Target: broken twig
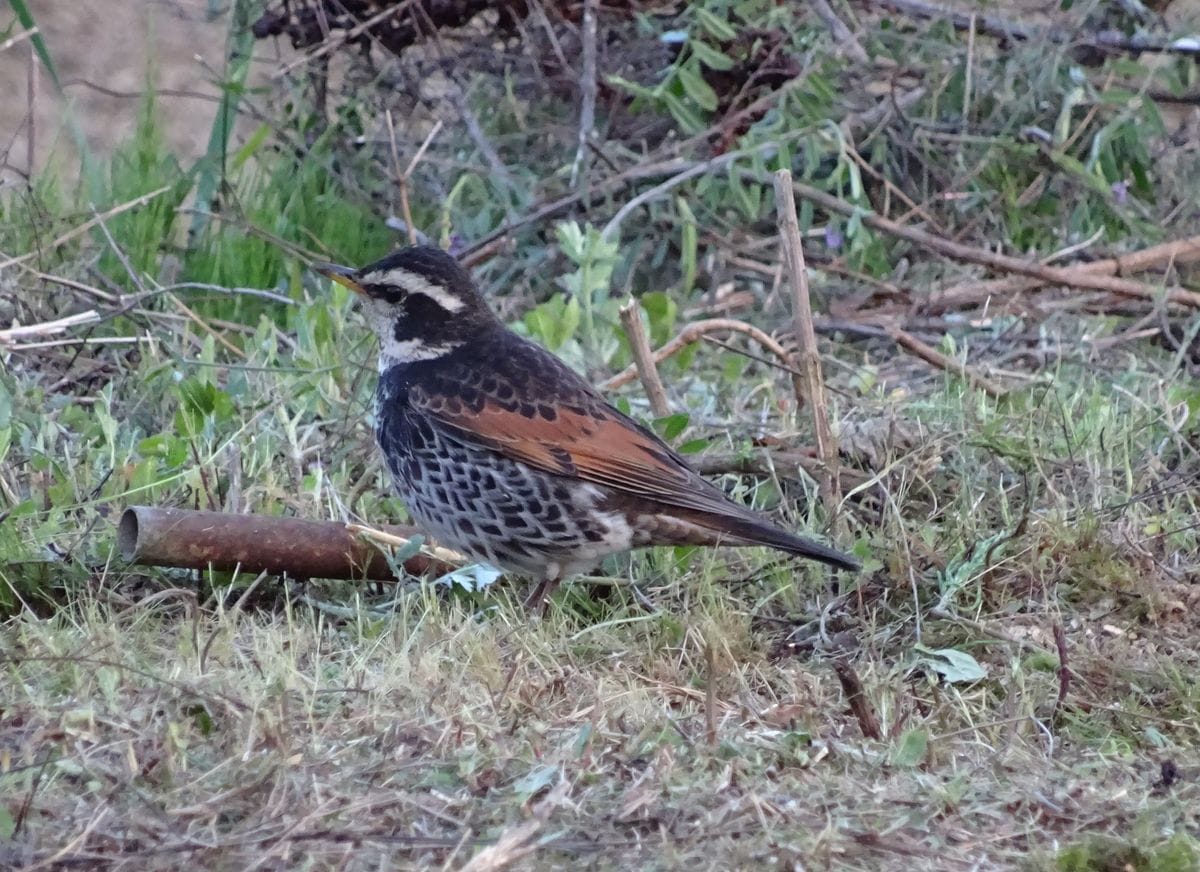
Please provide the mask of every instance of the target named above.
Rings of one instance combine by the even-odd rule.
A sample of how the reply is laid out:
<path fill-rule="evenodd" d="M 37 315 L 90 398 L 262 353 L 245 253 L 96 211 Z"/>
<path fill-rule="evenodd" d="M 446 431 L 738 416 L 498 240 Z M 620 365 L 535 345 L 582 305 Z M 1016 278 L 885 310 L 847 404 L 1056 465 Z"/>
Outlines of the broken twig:
<path fill-rule="evenodd" d="M 897 327 L 891 327 L 887 329 L 888 334 L 899 346 L 938 369 L 958 375 L 974 387 L 983 391 L 993 398 L 1000 398 L 1006 393 L 1006 389 L 976 372 L 965 364 L 945 355 L 916 337 Z"/>
<path fill-rule="evenodd" d="M 1037 278 L 1041 283 L 1105 291 L 1126 297 L 1154 302 L 1161 298 L 1191 308 L 1200 309 L 1200 294 L 1176 287 L 1160 290 L 1144 283 L 1113 275 L 1107 275 L 1077 267 L 1057 267 L 972 247 L 900 224 L 841 200 L 814 187 L 796 182 L 792 185 L 796 194 L 830 212 L 850 216 L 858 214 L 863 224 L 874 229 L 915 243 L 952 258 L 980 264 L 1000 271 Z M 740 171 L 748 178 L 763 182 L 762 174 L 751 170 Z"/>
<path fill-rule="evenodd" d="M 716 318 L 694 322 L 688 325 L 677 335 L 652 354 L 652 361 L 657 364 L 680 351 L 709 333 L 718 332 L 740 332 L 749 336 L 777 357 L 789 368 L 796 368 L 791 356 L 781 344 L 764 331 L 747 323 L 733 319 Z M 601 391 L 612 391 L 629 383 L 638 377 L 638 369 L 636 364 L 632 364 L 600 385 Z"/>
<path fill-rule="evenodd" d="M 833 661 L 833 668 L 838 678 L 852 713 L 858 722 L 863 735 L 868 738 L 878 740 L 882 739 L 882 732 L 877 718 L 870 703 L 867 699 L 860 679 L 850 663 L 843 659 Z"/>
<path fill-rule="evenodd" d="M 652 412 L 656 418 L 666 417 L 670 412 L 664 387 L 656 367 L 655 360 L 646 335 L 641 317 L 639 300 L 632 299 L 620 308 L 619 316 L 629 341 L 638 374 L 646 391 Z"/>

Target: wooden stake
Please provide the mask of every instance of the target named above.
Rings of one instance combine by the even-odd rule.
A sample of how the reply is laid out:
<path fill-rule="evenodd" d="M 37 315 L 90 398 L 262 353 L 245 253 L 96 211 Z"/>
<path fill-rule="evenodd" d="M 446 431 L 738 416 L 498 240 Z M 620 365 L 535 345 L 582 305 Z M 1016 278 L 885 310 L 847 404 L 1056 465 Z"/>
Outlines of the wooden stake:
<path fill-rule="evenodd" d="M 799 367 L 803 375 L 796 379 L 798 398 L 808 403 L 813 420 L 817 452 L 825 467 L 820 482 L 822 495 L 831 524 L 835 523 L 841 500 L 841 491 L 838 470 L 838 448 L 830 426 L 811 307 L 809 289 L 790 171 L 783 169 L 776 172 L 774 179 L 778 226 L 790 285 L 793 308 L 794 325 L 799 351 Z"/>

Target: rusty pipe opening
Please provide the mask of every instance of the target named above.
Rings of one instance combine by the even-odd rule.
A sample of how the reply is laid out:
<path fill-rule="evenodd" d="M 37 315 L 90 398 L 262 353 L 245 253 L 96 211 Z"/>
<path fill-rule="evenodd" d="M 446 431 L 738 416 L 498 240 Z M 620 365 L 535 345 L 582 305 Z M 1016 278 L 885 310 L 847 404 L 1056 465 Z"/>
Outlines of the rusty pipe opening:
<path fill-rule="evenodd" d="M 137 556 L 139 527 L 138 512 L 139 507 L 130 507 L 123 512 L 118 525 L 117 536 L 117 548 L 123 559 L 128 562 L 134 562 Z"/>

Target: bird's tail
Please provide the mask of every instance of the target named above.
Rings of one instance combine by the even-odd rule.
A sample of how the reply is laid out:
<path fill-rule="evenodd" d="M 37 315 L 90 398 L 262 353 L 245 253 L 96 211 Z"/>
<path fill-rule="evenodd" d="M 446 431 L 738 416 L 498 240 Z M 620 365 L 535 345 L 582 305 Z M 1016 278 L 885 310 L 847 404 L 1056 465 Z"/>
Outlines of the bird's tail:
<path fill-rule="evenodd" d="M 855 571 L 861 569 L 861 562 L 854 557 L 810 539 L 792 534 L 756 517 L 741 517 L 731 518 L 727 516 L 718 519 L 723 543 L 731 545 L 759 545 L 769 547 L 804 558 L 811 559 L 845 570 Z"/>

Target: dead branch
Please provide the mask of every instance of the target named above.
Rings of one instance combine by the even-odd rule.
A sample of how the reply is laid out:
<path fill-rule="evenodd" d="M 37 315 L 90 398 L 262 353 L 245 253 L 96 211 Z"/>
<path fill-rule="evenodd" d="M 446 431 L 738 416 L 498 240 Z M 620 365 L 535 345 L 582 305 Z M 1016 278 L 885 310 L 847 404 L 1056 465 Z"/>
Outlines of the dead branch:
<path fill-rule="evenodd" d="M 796 380 L 798 400 L 807 399 L 813 419 L 817 453 L 825 465 L 821 480 L 821 489 L 830 518 L 835 520 L 841 500 L 840 482 L 838 476 L 838 447 L 829 423 L 824 384 L 814 328 L 809 289 L 790 171 L 782 168 L 775 175 L 777 222 L 791 289 L 795 332 L 799 349 L 802 378 Z"/>
<path fill-rule="evenodd" d="M 102 320 L 100 314 L 94 310 L 87 310 L 76 314 L 45 322 L 35 324 L 11 327 L 0 331 L 0 345 L 10 345 L 23 339 L 58 335 L 66 332 L 70 329 L 78 326 L 95 324 Z"/>
<path fill-rule="evenodd" d="M 839 18 L 826 0 L 810 0 L 813 10 L 826 26 L 843 51 L 852 59 L 858 62 L 865 63 L 869 62 L 869 56 L 843 21 Z"/>
<path fill-rule="evenodd" d="M 998 398 L 1006 394 L 1006 389 L 976 372 L 965 364 L 943 354 L 923 341 L 896 327 L 892 327 L 888 329 L 888 334 L 899 346 L 933 366 L 941 370 L 957 374 L 974 387 L 983 391 L 994 398 Z"/>
<path fill-rule="evenodd" d="M 1154 302 L 1161 296 L 1170 302 L 1200 310 L 1200 294 L 1175 287 L 1162 290 L 1134 280 L 1087 270 L 1080 267 L 1056 267 L 975 248 L 902 225 L 871 212 L 862 212 L 859 208 L 811 186 L 795 182 L 793 188 L 796 194 L 831 212 L 848 216 L 859 213 L 862 223 L 873 229 L 901 238 L 955 259 L 980 264 L 999 271 L 1037 278 L 1040 283 L 1106 291 L 1120 296 Z M 740 171 L 746 177 L 760 182 L 764 181 L 761 175 L 751 170 Z"/>
<path fill-rule="evenodd" d="M 1059 660 L 1058 674 L 1059 682 L 1058 690 L 1054 705 L 1054 715 L 1057 716 L 1062 710 L 1070 690 L 1072 672 L 1069 661 L 1069 651 L 1064 629 L 1060 621 L 1053 624 L 1053 633 Z"/>
<path fill-rule="evenodd" d="M 129 210 L 146 204 L 171 189 L 169 184 L 115 206 L 57 237 L 48 245 L 19 256 L 10 257 L 0 263 L 0 270 L 29 260 L 40 254 L 47 253 L 90 230 L 101 222 Z"/>
<path fill-rule="evenodd" d="M 916 18 L 946 20 L 959 30 L 970 30 L 973 21 L 977 31 L 996 38 L 1018 42 L 1045 42 L 1101 51 L 1139 53 L 1161 53 L 1200 57 L 1200 45 L 1191 39 L 1165 40 L 1138 35 L 1127 36 L 1117 31 L 1107 30 L 1094 33 L 1077 32 L 1058 27 L 1029 27 L 997 16 L 965 13 L 918 0 L 875 0 L 873 5 L 890 9 Z"/>
<path fill-rule="evenodd" d="M 570 187 L 574 189 L 583 177 L 588 150 L 587 145 L 593 134 L 595 123 L 595 109 L 597 94 L 597 19 L 596 0 L 584 0 L 582 25 L 583 59 L 580 81 L 581 103 L 577 150 L 571 172 Z"/>
<path fill-rule="evenodd" d="M 657 370 L 648 338 L 644 330 L 640 312 L 640 303 L 634 298 L 619 309 L 619 316 L 630 343 L 637 371 L 647 394 L 653 414 L 658 418 L 666 417 L 670 412 L 664 386 Z"/>
<path fill-rule="evenodd" d="M 1200 261 L 1200 236 L 1192 236 L 1163 243 L 1114 257 L 1075 265 L 1071 269 L 1103 275 L 1128 276 L 1156 269 Z M 982 304 L 992 298 L 1009 296 L 1036 289 L 1046 283 L 1040 279 L 1023 276 L 1008 276 L 1000 279 L 968 281 L 945 288 L 921 303 L 922 310 L 928 312 L 948 311 L 974 304 Z"/>
<path fill-rule="evenodd" d="M 18 44 L 24 40 L 37 35 L 40 31 L 39 27 L 35 26 L 17 34 L 0 43 L 0 52 L 4 51 Z"/>
<path fill-rule="evenodd" d="M 838 678 L 851 710 L 859 724 L 861 732 L 868 738 L 878 740 L 882 739 L 882 732 L 877 718 L 870 703 L 867 699 L 860 679 L 850 663 L 843 659 L 833 661 L 833 668 Z"/>

